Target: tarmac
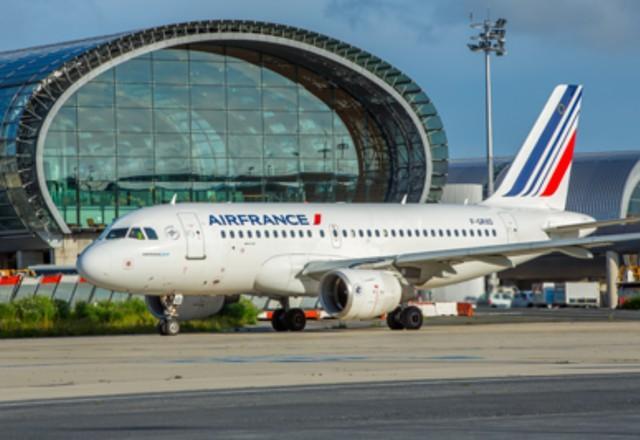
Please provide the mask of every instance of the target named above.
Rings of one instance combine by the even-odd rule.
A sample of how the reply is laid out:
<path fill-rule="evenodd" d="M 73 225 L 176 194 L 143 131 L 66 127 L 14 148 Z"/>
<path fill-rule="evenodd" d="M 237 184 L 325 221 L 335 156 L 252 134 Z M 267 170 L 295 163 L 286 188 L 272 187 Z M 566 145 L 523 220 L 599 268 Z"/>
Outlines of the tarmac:
<path fill-rule="evenodd" d="M 262 327 L 253 331 L 217 334 L 182 334 L 172 338 L 153 335 L 0 340 L 0 401 L 10 401 L 182 391 L 399 381 L 510 377 L 640 373 L 640 321 L 560 322 L 427 326 L 418 331 L 391 331 L 384 327 L 348 329 L 320 329 L 294 333 L 275 333 Z"/>
<path fill-rule="evenodd" d="M 358 323 L 347 329 L 335 322 L 312 323 L 310 330 L 298 333 L 274 333 L 265 323 L 243 332 L 216 334 L 182 334 L 172 338 L 153 335 L 0 340 L 0 438 L 239 438 L 435 438 L 640 438 L 640 320 L 608 320 L 599 315 L 598 321 L 518 322 L 518 312 L 488 312 L 483 325 L 451 324 L 450 320 L 439 321 L 445 325 L 428 324 L 419 331 L 391 331 L 376 323 Z M 570 319 L 571 312 L 553 318 Z M 507 323 L 493 324 L 495 318 Z"/>
<path fill-rule="evenodd" d="M 611 374 L 547 377 L 405 381 L 182 392 L 52 400 L 0 404 L 0 423 L 3 439 L 159 439 L 169 438 L 192 439 L 300 439 L 390 439 L 562 439 L 630 439 L 640 437 L 640 374 Z"/>

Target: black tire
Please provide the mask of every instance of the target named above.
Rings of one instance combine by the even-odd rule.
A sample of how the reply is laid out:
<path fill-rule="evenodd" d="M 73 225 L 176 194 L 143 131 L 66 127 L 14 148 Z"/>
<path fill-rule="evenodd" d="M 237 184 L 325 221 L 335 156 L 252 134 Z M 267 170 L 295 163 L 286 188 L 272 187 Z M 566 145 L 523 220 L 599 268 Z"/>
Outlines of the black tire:
<path fill-rule="evenodd" d="M 387 314 L 386 320 L 388 327 L 392 330 L 403 330 L 404 326 L 400 319 L 400 317 L 402 310 L 399 306 L 397 308 Z"/>
<path fill-rule="evenodd" d="M 293 308 L 286 312 L 285 318 L 287 329 L 291 331 L 301 331 L 305 328 L 306 324 L 306 317 L 303 310 L 299 308 Z"/>
<path fill-rule="evenodd" d="M 423 323 L 423 315 L 421 310 L 417 307 L 413 306 L 409 306 L 401 312 L 400 319 L 405 329 L 410 330 L 416 330 L 420 329 Z"/>
<path fill-rule="evenodd" d="M 161 335 L 166 336 L 176 336 L 180 331 L 180 325 L 177 319 L 165 319 L 160 322 L 158 326 L 158 329 Z"/>
<path fill-rule="evenodd" d="M 286 323 L 285 316 L 286 313 L 284 309 L 276 309 L 273 313 L 271 321 L 272 326 L 274 330 L 280 332 L 288 330 Z"/>

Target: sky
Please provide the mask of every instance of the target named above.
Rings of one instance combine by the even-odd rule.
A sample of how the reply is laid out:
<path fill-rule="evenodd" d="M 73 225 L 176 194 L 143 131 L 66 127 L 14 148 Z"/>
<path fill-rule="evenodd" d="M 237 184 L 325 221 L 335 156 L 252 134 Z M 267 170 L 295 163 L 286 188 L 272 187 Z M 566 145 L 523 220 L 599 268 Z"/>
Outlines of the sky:
<path fill-rule="evenodd" d="M 576 152 L 640 150 L 635 128 L 640 122 L 640 1 L 632 0 L 271 0 L 1 0 L 3 13 L 0 17 L 0 51 L 54 43 L 185 21 L 212 19 L 250 19 L 287 24 L 326 34 L 366 50 L 391 63 L 416 81 L 433 101 L 444 123 L 451 158 L 482 157 L 485 153 L 484 94 L 484 63 L 482 54 L 470 52 L 466 46 L 475 31 L 469 28 L 471 12 L 476 22 L 486 17 L 507 19 L 507 55 L 492 59 L 493 85 L 494 147 L 496 156 L 508 156 L 516 153 L 555 85 L 565 83 L 584 84 L 582 110 Z"/>

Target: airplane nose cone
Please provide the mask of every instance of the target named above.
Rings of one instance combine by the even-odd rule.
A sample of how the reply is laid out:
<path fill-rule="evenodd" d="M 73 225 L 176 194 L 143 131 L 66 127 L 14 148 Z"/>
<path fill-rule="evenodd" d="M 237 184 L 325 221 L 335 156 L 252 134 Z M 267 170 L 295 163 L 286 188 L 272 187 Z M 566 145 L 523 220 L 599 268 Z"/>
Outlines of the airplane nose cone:
<path fill-rule="evenodd" d="M 78 273 L 92 284 L 101 287 L 109 284 L 110 274 L 109 260 L 106 254 L 97 249 L 90 247 L 80 254 L 77 260 L 76 267 Z"/>

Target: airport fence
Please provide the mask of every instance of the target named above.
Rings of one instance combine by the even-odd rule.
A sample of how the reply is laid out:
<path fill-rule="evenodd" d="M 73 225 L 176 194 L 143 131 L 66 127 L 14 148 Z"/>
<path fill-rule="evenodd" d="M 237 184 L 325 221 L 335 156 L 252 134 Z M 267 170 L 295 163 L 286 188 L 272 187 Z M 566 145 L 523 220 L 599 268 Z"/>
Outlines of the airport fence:
<path fill-rule="evenodd" d="M 104 289 L 92 285 L 79 275 L 67 274 L 49 274 L 37 276 L 25 276 L 21 274 L 0 276 L 0 303 L 6 303 L 28 297 L 41 296 L 66 301 L 72 306 L 78 302 L 116 302 L 125 301 L 131 298 L 131 294 Z"/>

